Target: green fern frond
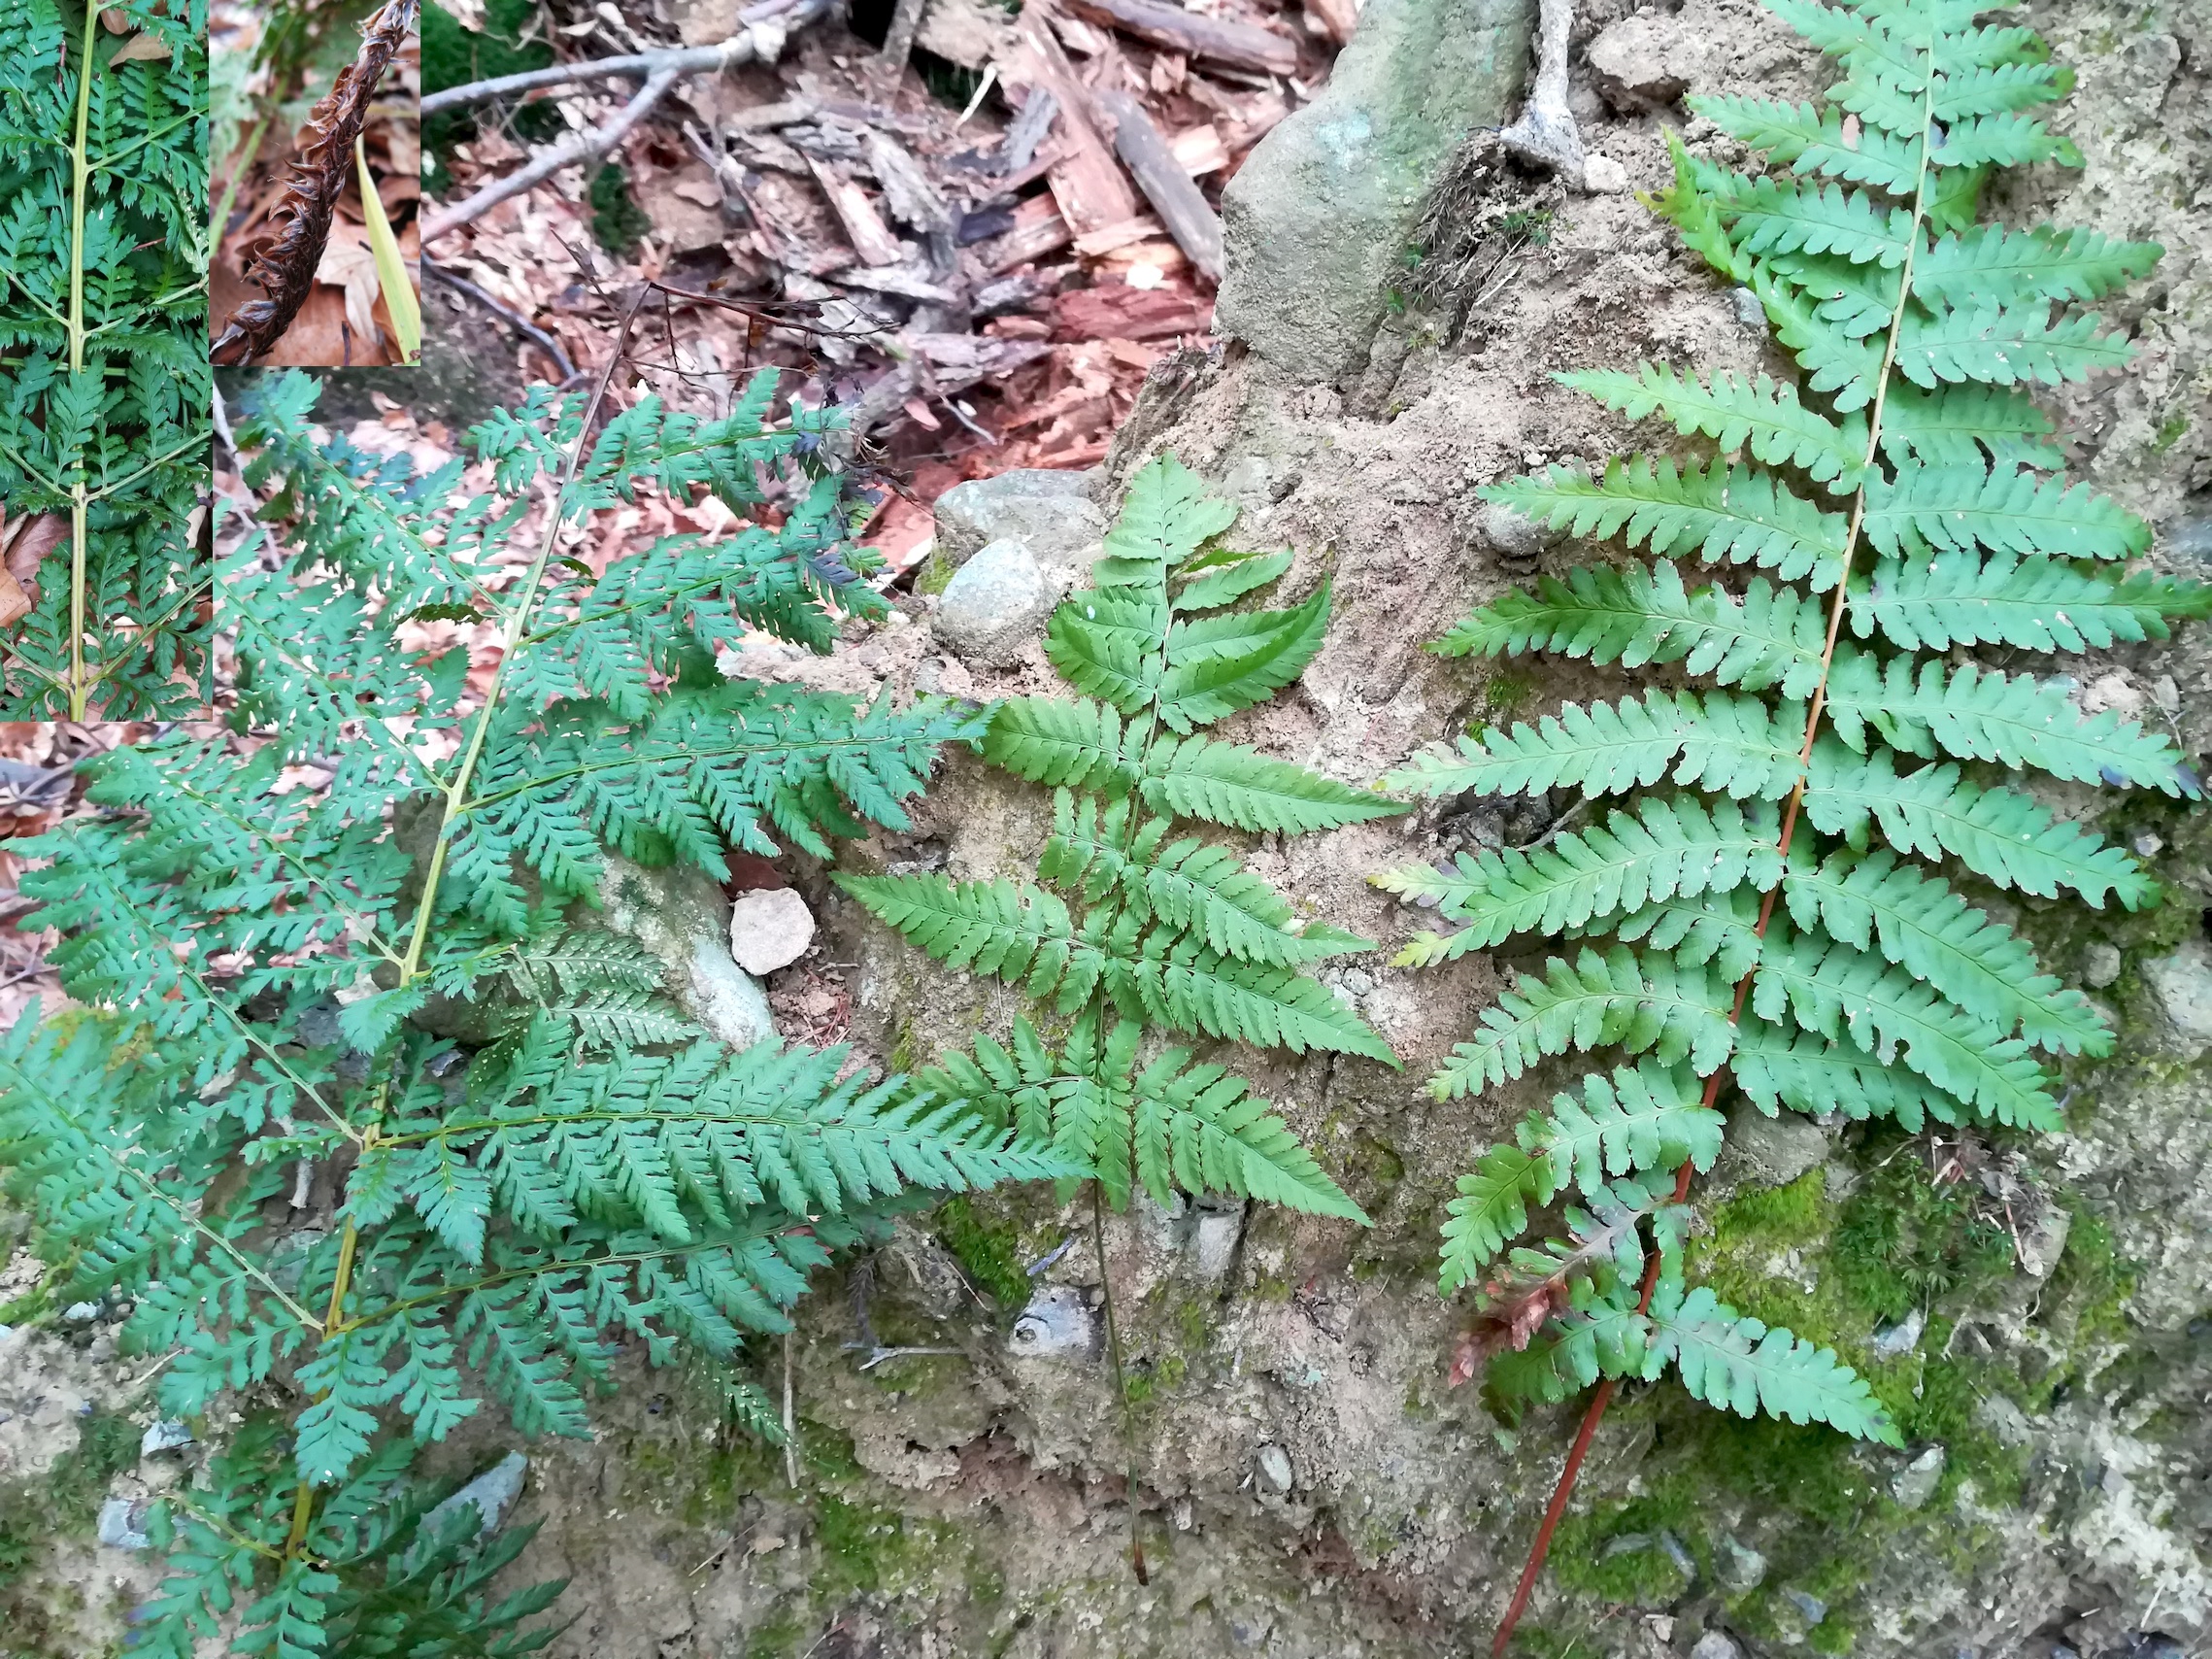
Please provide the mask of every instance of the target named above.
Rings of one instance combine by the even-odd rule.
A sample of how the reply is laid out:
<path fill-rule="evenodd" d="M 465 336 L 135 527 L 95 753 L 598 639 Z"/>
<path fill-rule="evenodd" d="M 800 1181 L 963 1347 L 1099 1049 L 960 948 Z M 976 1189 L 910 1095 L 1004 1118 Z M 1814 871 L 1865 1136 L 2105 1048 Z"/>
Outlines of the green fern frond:
<path fill-rule="evenodd" d="M 1880 1060 L 1848 1041 L 1835 1041 L 1788 1021 L 1772 1022 L 1747 1012 L 1729 1061 L 1732 1081 L 1758 1109 L 1772 1117 L 1781 1106 L 1820 1118 L 1835 1114 L 1849 1119 L 1889 1118 L 1916 1134 L 1931 1119 L 1944 1125 L 1961 1123 L 1964 1109 L 1951 1096 L 1902 1065 Z"/>
<path fill-rule="evenodd" d="M 1535 476 L 1483 487 L 1483 497 L 1579 537 L 1603 539 L 1618 535 L 1663 558 L 1695 552 L 1704 561 L 1758 565 L 1787 580 L 1808 579 L 1817 592 L 1833 587 L 1839 575 L 1846 522 L 1842 516 L 1823 512 L 1760 469 L 1693 463 L 1678 469 L 1670 459 L 1638 457 L 1609 461 L 1601 479 L 1572 465 L 1556 465 Z"/>
<path fill-rule="evenodd" d="M 1113 709 L 1086 700 L 1021 697 L 998 704 L 983 742 L 984 756 L 993 763 L 1030 782 L 1123 794 L 1135 784 L 1136 766 L 1124 753 L 1123 725 Z"/>
<path fill-rule="evenodd" d="M 2088 379 L 2097 371 L 2125 367 L 2133 352 L 2122 335 L 2100 333 L 2102 319 L 2086 313 L 2050 321 L 2048 303 L 2032 300 L 2009 306 L 1983 299 L 1927 317 L 1908 313 L 1900 329 L 1894 366 L 1916 385 L 1929 389 L 1945 383 L 1975 382 L 2001 387 L 2040 383 L 2052 386 Z"/>
<path fill-rule="evenodd" d="M 2068 888 L 2098 908 L 2109 894 L 2130 911 L 2155 901 L 2159 889 L 2125 851 L 2109 846 L 2072 823 L 2060 821 L 2028 798 L 2006 789 L 1978 789 L 1963 783 L 1955 764 L 1928 765 L 1901 775 L 1886 752 L 1860 759 L 1840 746 L 1817 746 L 1804 804 L 1813 827 L 1863 849 L 1870 825 L 1878 825 L 1887 842 L 1898 852 L 1933 860 L 1948 855 L 1995 884 L 2048 898 Z"/>
<path fill-rule="evenodd" d="M 1633 809 L 1610 813 L 1604 827 L 1563 834 L 1534 853 L 1490 851 L 1458 857 L 1456 869 L 1437 871 L 1424 866 L 1376 876 L 1374 884 L 1404 897 L 1434 902 L 1444 918 L 1466 926 L 1452 937 L 1453 955 L 1500 943 L 1517 933 L 1534 931 L 1556 936 L 1599 915 L 1642 908 L 1655 901 L 1728 891 L 1748 882 L 1762 892 L 1782 877 L 1782 863 L 1774 848 L 1776 817 L 1772 807 L 1757 802 L 1748 812 L 1731 801 L 1708 807 L 1694 796 L 1645 797 Z"/>
<path fill-rule="evenodd" d="M 1926 391 L 1909 385 L 1893 385 L 1887 400 L 1881 441 L 1884 456 L 1894 465 L 1913 458 L 1934 467 L 1979 467 L 1984 454 L 2000 467 L 2058 470 L 2064 458 L 2048 440 L 2053 431 L 2052 422 L 2024 393 L 1997 386 L 1954 383 Z"/>
<path fill-rule="evenodd" d="M 1703 1085 L 1683 1069 L 1645 1063 L 1615 1068 L 1610 1077 L 1594 1074 L 1584 1079 L 1581 1100 L 1564 1093 L 1554 1097 L 1551 1113 L 1527 1119 L 1526 1146 L 1549 1160 L 1551 1184 L 1556 1191 L 1572 1185 L 1592 1200 L 1602 1196 L 1615 1176 L 1651 1171 L 1671 1173 L 1686 1161 L 1701 1171 L 1710 1168 L 1721 1148 L 1724 1121 L 1721 1113 L 1698 1103 Z"/>
<path fill-rule="evenodd" d="M 1909 545 L 1960 550 L 1979 545 L 1994 553 L 2113 559 L 2135 558 L 2149 549 L 2150 529 L 2146 523 L 2086 486 L 2042 480 L 2029 473 L 1973 467 L 1933 467 L 1915 462 L 1898 466 L 1894 480 L 1868 482 L 1863 527 L 1868 541 L 1882 554 L 1896 556 Z"/>
<path fill-rule="evenodd" d="M 1876 950 L 1963 1010 L 2008 1035 L 2017 1029 L 2029 1044 L 2064 1053 L 2108 1054 L 2112 1037 L 2106 1023 L 2082 993 L 2038 970 L 2031 950 L 2015 932 L 1967 905 L 1946 884 L 1920 872 L 1884 850 L 1863 857 L 1840 850 L 1817 865 L 1793 869 L 1784 878 L 1784 897 L 1793 920 L 1807 935 L 1823 931 L 1862 951 Z"/>
<path fill-rule="evenodd" d="M 1984 559 L 1972 552 L 1949 551 L 1927 558 L 1882 559 L 1875 564 L 1862 589 L 1854 589 L 1849 613 L 1854 632 L 1862 639 L 1877 633 L 1900 649 L 1942 651 L 1954 645 L 2002 644 L 2026 650 L 2080 652 L 2169 636 L 2168 619 L 2199 620 L 2212 615 L 2212 586 L 2155 573 L 2133 573 L 2115 579 L 2083 571 L 2061 559 L 1999 555 Z"/>
<path fill-rule="evenodd" d="M 1540 575 L 1535 594 L 1514 590 L 1478 611 L 1430 647 L 1439 655 L 1519 655 L 1538 649 L 1630 667 L 1682 660 L 1692 674 L 1710 675 L 1719 684 L 1760 691 L 1779 684 L 1786 696 L 1807 696 L 1819 677 L 1827 625 L 1819 607 L 1793 589 L 1776 590 L 1762 578 L 1753 578 L 1740 600 L 1717 586 L 1689 592 L 1671 560 L 1571 570 L 1564 580 Z"/>
<path fill-rule="evenodd" d="M 1800 403 L 1794 387 L 1778 385 L 1763 373 L 1748 386 L 1727 373 L 1715 374 L 1709 387 L 1680 375 L 1665 365 L 1646 364 L 1634 375 L 1603 370 L 1560 374 L 1554 378 L 1635 421 L 1659 412 L 1674 423 L 1680 434 L 1711 437 L 1725 455 L 1748 448 L 1754 458 L 1770 465 L 1793 465 L 1836 491 L 1852 489 L 1860 475 L 1866 447 L 1863 421 L 1836 423 Z"/>
<path fill-rule="evenodd" d="M 1444 1224 L 1440 1293 L 1447 1296 L 1477 1280 L 1481 1270 L 1528 1227 L 1530 1207 L 1549 1204 L 1556 1193 L 1553 1159 L 1514 1144 L 1494 1146 L 1483 1154 L 1475 1171 L 1460 1176 Z"/>
<path fill-rule="evenodd" d="M 1491 728 L 1479 739 L 1462 735 L 1452 749 L 1434 748 L 1418 753 L 1404 768 L 1386 777 L 1385 786 L 1433 796 L 1535 794 L 1560 787 L 1578 787 L 1591 796 L 1620 794 L 1668 779 L 1681 785 L 1709 789 L 1740 798 L 1778 799 L 1790 794 L 1801 771 L 1787 704 L 1779 713 L 1751 696 L 1657 693 L 1612 704 L 1569 705 L 1532 728 L 1522 722 L 1506 732 Z"/>
<path fill-rule="evenodd" d="M 2019 1038 L 2000 1038 L 1994 1029 L 1946 1002 L 1934 991 L 1875 956 L 1840 941 L 1770 934 L 1752 990 L 1752 1006 L 1770 1022 L 1787 1014 L 1799 1025 L 1833 1040 L 1843 1032 L 1864 1051 L 1886 1061 L 1900 1052 L 1907 1066 L 1985 1117 L 2003 1124 L 2051 1132 L 2063 1125 L 2041 1070 Z"/>
<path fill-rule="evenodd" d="M 1867 752 L 1870 728 L 1899 753 L 1932 760 L 1936 754 L 2040 769 L 2063 778 L 2159 789 L 2167 795 L 2195 798 L 2202 792 L 2171 742 L 2107 711 L 2085 717 L 2066 695 L 2071 683 L 2035 681 L 1967 664 L 1952 671 L 1939 660 L 1915 664 L 1901 657 L 1880 665 L 1872 657 L 1845 651 L 1836 660 L 1828 690 L 1828 706 L 1841 741 L 1858 753 Z"/>
<path fill-rule="evenodd" d="M 1484 1011 L 1474 1039 L 1458 1045 L 1428 1082 L 1435 1099 L 1449 1100 L 1520 1076 L 1542 1058 L 1574 1048 L 1618 1047 L 1632 1055 L 1652 1051 L 1662 1066 L 1687 1062 L 1702 1076 L 1724 1063 L 1731 1043 L 1727 993 L 1703 966 L 1682 966 L 1666 954 L 1637 954 L 1618 945 L 1606 954 L 1585 949 L 1573 965 L 1554 958 L 1541 979 L 1525 973 L 1495 1006 Z"/>
<path fill-rule="evenodd" d="M 2065 301 L 2095 299 L 2147 275 L 2164 251 L 2156 244 L 2117 242 L 2081 227 L 2062 232 L 2046 225 L 2020 232 L 1993 223 L 1965 235 L 1940 237 L 1917 257 L 1914 276 L 1915 292 L 1954 307 L 1987 299 Z"/>
<path fill-rule="evenodd" d="M 1156 741 L 1146 758 L 1139 792 L 1153 809 L 1250 831 L 1304 833 L 1334 829 L 1406 811 L 1406 804 L 1220 740 L 1193 736 Z"/>
<path fill-rule="evenodd" d="M 1662 1278 L 1650 1307 L 1651 1337 L 1644 1375 L 1655 1378 L 1670 1363 L 1693 1396 L 1747 1418 L 1763 1412 L 1796 1423 L 1823 1422 L 1852 1437 L 1896 1446 L 1903 1439 L 1863 1378 L 1837 1361 L 1833 1352 L 1733 1310 L 1703 1286 L 1685 1291 L 1679 1279 Z"/>

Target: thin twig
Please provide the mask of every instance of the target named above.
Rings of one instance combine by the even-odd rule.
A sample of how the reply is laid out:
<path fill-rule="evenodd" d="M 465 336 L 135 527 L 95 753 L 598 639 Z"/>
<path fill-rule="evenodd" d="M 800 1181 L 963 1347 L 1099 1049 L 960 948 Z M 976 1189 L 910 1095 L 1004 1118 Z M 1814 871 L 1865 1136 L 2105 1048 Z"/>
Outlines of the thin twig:
<path fill-rule="evenodd" d="M 708 70 L 720 70 L 754 60 L 761 45 L 750 25 L 717 45 L 667 49 L 634 54 L 597 58 L 509 75 L 422 94 L 419 111 L 423 117 L 539 89 L 616 78 L 648 80 L 666 72 L 682 76 Z M 779 18 L 788 30 L 813 21 L 830 9 L 826 0 L 785 0 L 750 8 L 738 17 L 743 25 Z"/>
<path fill-rule="evenodd" d="M 564 384 L 576 375 L 576 368 L 555 338 L 494 297 L 479 285 L 425 257 L 420 261 L 423 271 L 438 278 L 476 301 L 538 346 L 553 359 Z"/>
<path fill-rule="evenodd" d="M 423 247 L 477 220 L 502 202 L 527 191 L 564 167 L 596 158 L 612 148 L 664 97 L 682 76 L 678 70 L 665 68 L 651 76 L 637 94 L 604 125 L 576 134 L 545 152 L 519 172 L 488 183 L 459 204 L 442 209 L 423 221 L 419 239 Z"/>

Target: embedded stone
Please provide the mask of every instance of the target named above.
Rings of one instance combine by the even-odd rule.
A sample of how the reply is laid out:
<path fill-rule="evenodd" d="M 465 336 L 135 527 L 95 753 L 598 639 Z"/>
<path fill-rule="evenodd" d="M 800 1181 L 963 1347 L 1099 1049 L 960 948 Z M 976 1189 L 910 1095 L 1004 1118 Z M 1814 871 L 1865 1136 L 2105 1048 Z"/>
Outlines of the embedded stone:
<path fill-rule="evenodd" d="M 1038 636 L 1059 595 L 1027 546 L 1019 540 L 1002 539 L 986 546 L 958 569 L 941 594 L 932 626 L 936 637 L 963 658 L 990 663 L 1012 662 L 1029 640 Z"/>
<path fill-rule="evenodd" d="M 788 965 L 800 958 L 812 942 L 816 925 L 808 906 L 794 889 L 758 890 L 742 895 L 732 906 L 729 934 L 731 958 L 749 974 L 763 975 Z"/>

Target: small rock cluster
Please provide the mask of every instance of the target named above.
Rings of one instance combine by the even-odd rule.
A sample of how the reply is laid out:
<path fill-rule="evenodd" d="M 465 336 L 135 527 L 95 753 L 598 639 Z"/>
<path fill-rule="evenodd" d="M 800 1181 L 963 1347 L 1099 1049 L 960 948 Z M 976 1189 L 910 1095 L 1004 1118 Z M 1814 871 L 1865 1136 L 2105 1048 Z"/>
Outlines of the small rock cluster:
<path fill-rule="evenodd" d="M 1100 554 L 1107 519 L 1088 494 L 1094 473 L 1025 469 L 955 486 L 936 502 L 936 558 L 957 567 L 939 596 L 931 626 L 935 637 L 965 660 L 993 664 L 1011 663 L 1041 631 L 1054 607 L 1087 573 Z"/>

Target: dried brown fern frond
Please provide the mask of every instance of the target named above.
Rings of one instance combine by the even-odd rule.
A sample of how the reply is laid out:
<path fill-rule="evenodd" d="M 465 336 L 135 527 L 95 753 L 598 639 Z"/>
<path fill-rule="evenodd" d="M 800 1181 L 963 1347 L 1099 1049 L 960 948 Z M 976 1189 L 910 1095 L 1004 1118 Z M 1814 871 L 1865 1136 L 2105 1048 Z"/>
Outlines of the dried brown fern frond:
<path fill-rule="evenodd" d="M 278 226 L 275 236 L 254 248 L 245 276 L 267 296 L 239 306 L 211 349 L 211 360 L 219 365 L 241 364 L 265 355 L 285 332 L 307 297 L 329 234 L 335 208 L 352 175 L 354 143 L 364 125 L 373 94 L 417 20 L 419 0 L 389 0 L 363 27 L 363 44 L 354 61 L 340 73 L 331 89 L 313 109 L 304 129 L 304 142 L 282 199 L 271 214 Z"/>

